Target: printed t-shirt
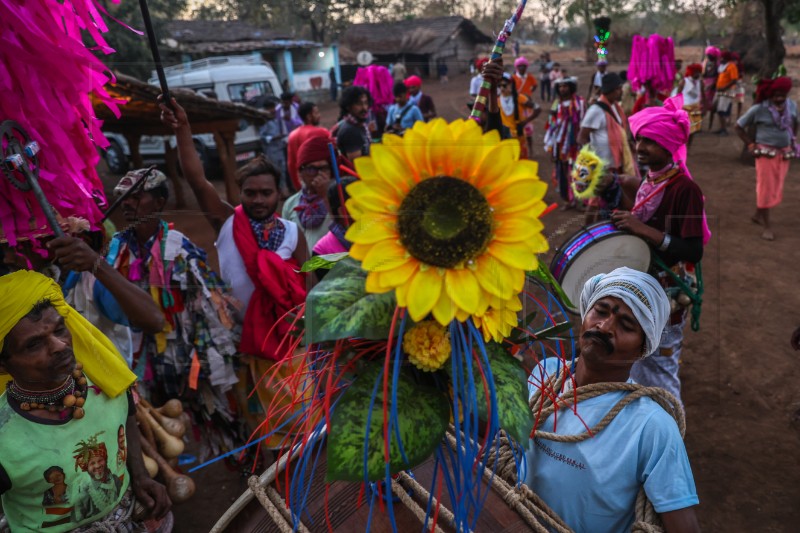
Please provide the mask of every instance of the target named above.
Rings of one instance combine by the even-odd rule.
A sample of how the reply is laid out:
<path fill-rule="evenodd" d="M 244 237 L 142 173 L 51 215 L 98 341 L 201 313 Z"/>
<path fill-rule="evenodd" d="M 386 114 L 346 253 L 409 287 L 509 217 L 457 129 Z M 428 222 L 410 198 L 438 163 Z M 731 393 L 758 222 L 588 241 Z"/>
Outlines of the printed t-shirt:
<path fill-rule="evenodd" d="M 130 479 L 127 469 L 127 447 L 126 422 L 129 415 L 135 411 L 130 393 L 111 398 L 89 387 L 85 404 L 86 416 L 80 419 L 50 420 L 37 418 L 24 411 L 6 394 L 0 396 L 0 492 L 4 511 L 13 532 L 64 532 L 103 518 L 118 504 L 128 487 Z M 59 477 L 66 486 L 62 492 Z"/>
<path fill-rule="evenodd" d="M 685 447 L 676 423 L 666 411 L 651 399 L 644 397 L 634 401 L 619 412 L 609 425 L 589 439 L 576 443 L 563 443 L 538 438 L 530 440 L 526 454 L 526 484 L 535 492 L 577 533 L 622 532 L 629 531 L 633 522 L 636 497 L 642 486 L 657 512 L 663 513 L 697 505 L 699 501 Z M 627 392 L 613 392 L 578 402 L 577 415 L 570 409 L 563 409 L 558 412 L 556 433 L 563 435 L 579 434 L 596 425 Z M 529 394 L 533 394 L 544 379 L 558 371 L 563 363 L 556 358 L 549 358 L 532 372 L 529 382 Z M 553 432 L 555 417 L 551 415 L 539 426 L 542 431 Z"/>

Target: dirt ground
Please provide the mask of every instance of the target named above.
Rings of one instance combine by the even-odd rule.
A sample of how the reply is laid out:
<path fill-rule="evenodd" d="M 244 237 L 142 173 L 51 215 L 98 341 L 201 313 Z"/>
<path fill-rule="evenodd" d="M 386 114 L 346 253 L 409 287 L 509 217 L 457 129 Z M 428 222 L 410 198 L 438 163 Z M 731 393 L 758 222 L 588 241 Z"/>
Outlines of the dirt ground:
<path fill-rule="evenodd" d="M 800 471 L 797 458 L 800 445 L 800 398 L 798 354 L 789 347 L 790 334 L 800 323 L 800 271 L 797 266 L 800 247 L 800 163 L 794 162 L 785 186 L 785 202 L 773 211 L 775 242 L 761 240 L 759 227 L 749 221 L 755 204 L 755 168 L 739 162 L 741 143 L 735 136 L 721 137 L 704 132 L 697 136 L 689 155 L 689 167 L 706 196 L 709 222 L 713 235 L 704 255 L 705 294 L 700 332 L 687 331 L 681 372 L 688 425 L 686 443 L 700 498 L 697 512 L 703 531 L 769 532 L 796 531 L 800 522 Z M 199 491 L 189 503 L 176 507 L 176 531 L 183 533 L 206 531 L 246 487 L 243 478 L 217 464 L 196 476 Z M 454 75 L 446 86 L 431 80 L 422 89 L 433 96 L 440 115 L 450 120 L 465 115 L 469 77 Z M 208 250 L 215 261 L 212 231 L 196 208 L 171 214 L 175 225 Z M 565 241 L 581 224 L 579 215 L 557 210 L 543 219 L 552 249 Z M 580 52 L 560 52 L 553 55 L 571 74 L 579 76 L 579 92 L 584 95 L 592 67 L 571 60 Z M 539 161 L 541 178 L 550 181 L 552 166 L 542 155 L 543 117 L 535 121 L 537 145 L 533 157 Z M 336 113 L 334 103 L 322 104 L 323 126 L 332 126 Z M 699 59 L 699 48 L 676 53 L 687 62 Z M 788 62 L 790 72 L 798 73 L 798 60 Z M 558 201 L 552 187 L 546 200 Z M 626 66 L 611 64 L 611 70 L 622 70 Z M 187 189 L 189 205 L 197 206 Z"/>

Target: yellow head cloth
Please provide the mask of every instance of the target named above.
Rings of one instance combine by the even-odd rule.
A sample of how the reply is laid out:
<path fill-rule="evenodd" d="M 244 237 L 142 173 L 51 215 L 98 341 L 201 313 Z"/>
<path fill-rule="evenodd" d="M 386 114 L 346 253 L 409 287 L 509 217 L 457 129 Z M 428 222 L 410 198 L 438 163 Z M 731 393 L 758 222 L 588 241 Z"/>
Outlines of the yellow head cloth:
<path fill-rule="evenodd" d="M 83 364 L 86 375 L 108 396 L 115 397 L 126 390 L 135 380 L 135 376 L 109 339 L 67 303 L 64 299 L 61 287 L 51 279 L 36 272 L 23 270 L 0 277 L 0 351 L 2 349 L 5 338 L 11 330 L 33 307 L 38 301 L 49 300 L 60 315 L 65 318 L 65 323 L 72 335 L 73 349 L 77 360 Z M 5 391 L 5 385 L 11 378 L 7 375 L 0 375 L 0 391 Z"/>

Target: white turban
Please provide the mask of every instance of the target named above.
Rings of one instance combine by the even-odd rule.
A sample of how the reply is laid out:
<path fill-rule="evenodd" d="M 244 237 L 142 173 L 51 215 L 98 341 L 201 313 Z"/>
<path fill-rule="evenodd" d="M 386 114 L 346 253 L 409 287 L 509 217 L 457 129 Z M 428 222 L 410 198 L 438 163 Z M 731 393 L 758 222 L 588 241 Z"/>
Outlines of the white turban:
<path fill-rule="evenodd" d="M 580 310 L 582 321 L 586 314 L 599 299 L 606 297 L 615 297 L 620 299 L 628 305 L 642 328 L 646 339 L 645 356 L 652 354 L 659 344 L 661 336 L 670 314 L 670 305 L 667 295 L 655 278 L 648 274 L 625 267 L 620 267 L 610 273 L 597 275 L 587 280 L 582 291 L 580 299 Z"/>

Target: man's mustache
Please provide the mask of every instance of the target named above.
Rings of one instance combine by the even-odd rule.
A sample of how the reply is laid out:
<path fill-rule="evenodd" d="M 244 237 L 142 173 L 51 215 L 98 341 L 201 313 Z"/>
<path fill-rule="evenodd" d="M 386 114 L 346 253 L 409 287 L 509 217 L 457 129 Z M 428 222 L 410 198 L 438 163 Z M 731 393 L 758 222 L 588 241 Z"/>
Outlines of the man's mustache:
<path fill-rule="evenodd" d="M 594 338 L 598 339 L 602 343 L 606 350 L 609 354 L 613 352 L 614 348 L 608 335 L 597 331 L 586 331 L 582 336 L 582 338 L 587 339 Z"/>

